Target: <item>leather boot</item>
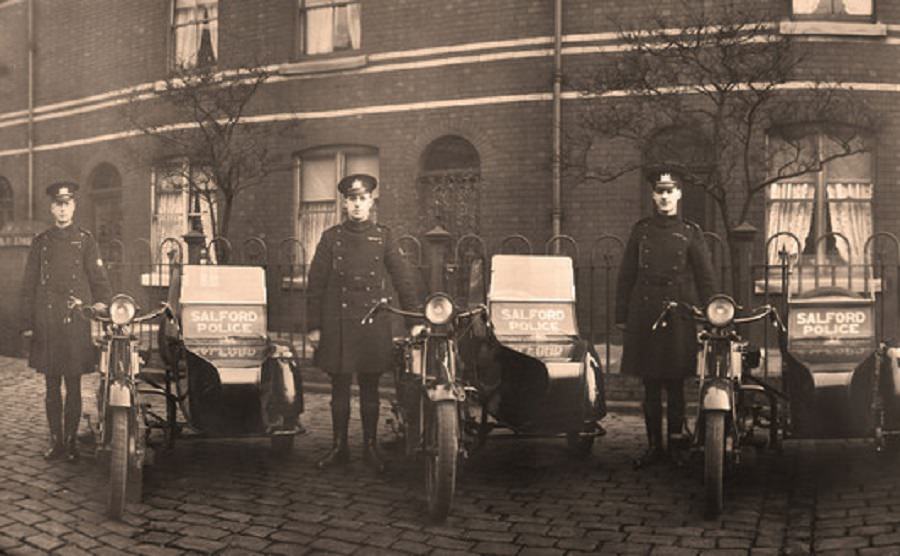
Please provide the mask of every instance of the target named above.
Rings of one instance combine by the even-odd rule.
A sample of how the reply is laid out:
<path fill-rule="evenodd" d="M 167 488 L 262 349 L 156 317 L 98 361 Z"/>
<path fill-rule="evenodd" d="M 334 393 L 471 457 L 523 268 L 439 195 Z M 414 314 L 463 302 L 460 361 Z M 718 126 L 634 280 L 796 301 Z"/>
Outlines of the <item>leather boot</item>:
<path fill-rule="evenodd" d="M 360 409 L 364 440 L 363 453 L 363 462 L 377 473 L 382 473 L 386 467 L 386 460 L 380 453 L 377 446 L 377 431 L 379 412 L 380 407 L 377 401 L 361 404 Z"/>
<path fill-rule="evenodd" d="M 80 457 L 76 435 L 72 433 L 72 435 L 66 437 L 64 444 L 65 446 L 65 460 L 68 462 L 73 463 L 77 461 Z"/>
<path fill-rule="evenodd" d="M 51 432 L 49 448 L 43 454 L 44 459 L 48 461 L 57 461 L 63 459 L 66 453 L 65 448 L 60 435 L 52 434 Z"/>
<path fill-rule="evenodd" d="M 349 418 L 349 408 L 344 409 L 343 404 L 335 404 L 333 401 L 332 406 L 333 442 L 332 449 L 321 459 L 316 464 L 317 468 L 321 469 L 325 469 L 339 465 L 343 465 L 349 462 L 348 432 Z"/>

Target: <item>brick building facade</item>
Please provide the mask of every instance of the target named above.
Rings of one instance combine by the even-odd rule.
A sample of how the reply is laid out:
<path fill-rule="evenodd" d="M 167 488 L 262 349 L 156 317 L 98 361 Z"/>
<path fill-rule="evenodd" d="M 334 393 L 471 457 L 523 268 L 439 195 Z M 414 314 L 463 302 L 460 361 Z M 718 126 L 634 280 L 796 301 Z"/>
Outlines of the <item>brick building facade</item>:
<path fill-rule="evenodd" d="M 58 179 L 76 180 L 83 187 L 78 219 L 104 241 L 114 238 L 131 247 L 140 238 L 148 239 L 164 217 L 187 230 L 187 215 L 167 215 L 159 169 L 167 154 L 153 141 L 135 135 L 121 111 L 129 94 L 168 77 L 178 61 L 192 66 L 211 56 L 218 70 L 261 64 L 275 73 L 253 104 L 254 117 L 293 122 L 290 132 L 272 138 L 270 148 L 291 162 L 237 202 L 231 240 L 262 236 L 272 245 L 292 235 L 311 247 L 319 230 L 338 217 L 333 186 L 340 173 L 361 169 L 379 174 L 378 218 L 400 232 L 419 234 L 439 222 L 456 233 L 477 232 L 495 244 L 508 234 L 523 234 L 539 247 L 552 236 L 554 0 L 435 1 L 363 0 L 337 3 L 324 0 L 133 0 L 70 2 L 63 0 L 7 0 L 0 2 L 0 212 L 3 221 L 48 220 L 44 186 Z M 873 231 L 900 232 L 900 122 L 896 53 L 900 43 L 900 5 L 881 0 L 769 0 L 782 15 L 772 28 L 818 45 L 807 65 L 811 74 L 852 85 L 878 110 L 883 125 L 871 158 Z M 560 230 L 586 245 L 604 233 L 624 237 L 633 222 L 649 212 L 649 200 L 642 176 L 630 175 L 600 187 L 563 181 Z M 613 21 L 639 22 L 650 14 L 643 2 L 566 0 L 562 2 L 562 69 L 567 76 L 614 52 L 619 44 Z M 428 192 L 437 184 L 457 185 L 462 193 L 450 197 L 451 210 L 435 217 Z M 580 99 L 563 86 L 562 129 L 577 121 Z M 761 231 L 766 225 L 766 199 L 759 199 L 753 222 Z M 677 12 L 679 1 L 655 2 L 655 13 Z M 700 214 L 708 228 L 719 227 L 711 212 Z M 29 27 L 34 48 L 29 62 Z"/>

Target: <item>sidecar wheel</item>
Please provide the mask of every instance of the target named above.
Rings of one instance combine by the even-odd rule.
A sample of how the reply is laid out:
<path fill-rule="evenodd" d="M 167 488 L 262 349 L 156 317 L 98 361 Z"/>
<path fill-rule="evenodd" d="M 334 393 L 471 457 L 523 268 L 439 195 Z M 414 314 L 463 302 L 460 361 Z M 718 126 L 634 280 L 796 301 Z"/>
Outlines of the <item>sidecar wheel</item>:
<path fill-rule="evenodd" d="M 705 418 L 705 438 L 704 455 L 705 459 L 704 474 L 706 517 L 715 518 L 721 514 L 723 503 L 723 476 L 725 441 L 725 414 L 721 412 L 709 412 Z"/>
<path fill-rule="evenodd" d="M 443 401 L 435 404 L 426 424 L 426 491 L 429 515 L 433 520 L 442 521 L 447 517 L 454 497 L 458 454 L 458 415 L 455 401 Z"/>

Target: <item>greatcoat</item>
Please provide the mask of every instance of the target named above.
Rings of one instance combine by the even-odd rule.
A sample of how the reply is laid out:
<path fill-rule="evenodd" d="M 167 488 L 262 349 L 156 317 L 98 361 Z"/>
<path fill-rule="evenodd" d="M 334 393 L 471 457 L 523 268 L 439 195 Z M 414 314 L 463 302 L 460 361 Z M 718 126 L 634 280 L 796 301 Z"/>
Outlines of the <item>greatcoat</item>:
<path fill-rule="evenodd" d="M 96 302 L 110 303 L 111 289 L 96 241 L 91 233 L 75 225 L 70 225 L 64 228 L 53 227 L 35 236 L 31 245 L 23 277 L 20 314 L 22 330 L 33 330 L 29 359 L 29 366 L 48 376 L 75 376 L 92 372 L 96 361 L 97 354 L 91 338 L 89 321 L 69 311 L 67 304 L 70 295 L 79 298 L 88 306 Z"/>
<path fill-rule="evenodd" d="M 693 375 L 696 370 L 696 326 L 690 316 L 679 310 L 670 313 L 667 326 L 650 329 L 668 301 L 680 301 L 694 305 L 704 303 L 716 292 L 717 286 L 709 252 L 702 231 L 698 225 L 676 216 L 655 215 L 638 221 L 633 228 L 624 252 L 618 278 L 616 298 L 616 323 L 625 325 L 622 365 L 622 372 L 650 379 L 667 379 L 682 378 Z"/>
<path fill-rule="evenodd" d="M 308 330 L 321 330 L 320 342 L 315 355 L 315 363 L 329 374 L 368 373 L 380 373 L 390 370 L 392 362 L 391 316 L 386 311 L 380 311 L 371 324 L 362 324 L 361 320 L 374 304 L 383 298 L 392 299 L 392 289 L 397 291 L 402 309 L 413 310 L 420 306 L 418 283 L 387 227 L 369 221 L 359 222 L 348 221 L 325 230 L 318 244 L 310 268 L 308 283 Z"/>

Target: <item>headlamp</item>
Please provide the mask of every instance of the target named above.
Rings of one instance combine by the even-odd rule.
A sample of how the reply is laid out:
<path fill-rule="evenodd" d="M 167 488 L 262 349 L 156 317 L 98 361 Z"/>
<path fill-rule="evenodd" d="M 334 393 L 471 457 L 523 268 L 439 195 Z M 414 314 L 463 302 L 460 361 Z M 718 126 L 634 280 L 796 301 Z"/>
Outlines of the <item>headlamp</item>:
<path fill-rule="evenodd" d="M 454 309 L 452 300 L 444 294 L 439 293 L 434 295 L 426 302 L 425 309 L 425 317 L 432 325 L 443 325 L 450 321 L 453 315 Z"/>
<path fill-rule="evenodd" d="M 706 319 L 714 326 L 720 328 L 727 326 L 731 323 L 735 315 L 736 308 L 735 303 L 731 298 L 725 295 L 717 295 L 710 300 L 706 308 Z"/>
<path fill-rule="evenodd" d="M 110 318 L 113 323 L 120 326 L 130 323 L 136 314 L 136 303 L 129 295 L 120 294 L 113 297 L 109 308 Z"/>

